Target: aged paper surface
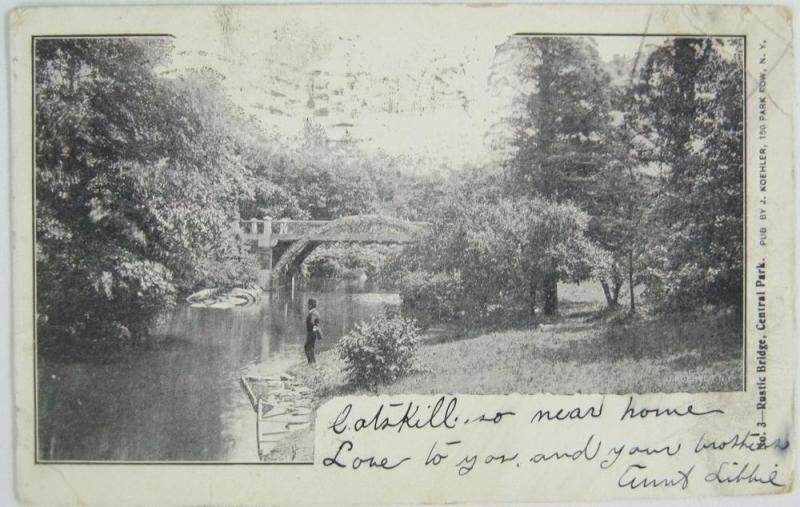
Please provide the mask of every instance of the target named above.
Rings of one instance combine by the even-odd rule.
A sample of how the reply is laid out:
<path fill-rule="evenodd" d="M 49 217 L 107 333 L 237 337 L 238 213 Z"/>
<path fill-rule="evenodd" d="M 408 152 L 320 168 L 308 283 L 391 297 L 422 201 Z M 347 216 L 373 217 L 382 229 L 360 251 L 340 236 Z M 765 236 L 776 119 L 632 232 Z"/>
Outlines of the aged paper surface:
<path fill-rule="evenodd" d="M 254 504 L 499 503 L 570 500 L 642 499 L 781 494 L 794 490 L 795 301 L 792 12 L 780 7 L 578 6 L 276 5 L 262 6 L 22 8 L 11 13 L 13 326 L 17 494 L 22 501 L 50 505 L 99 504 L 250 505 Z"/>

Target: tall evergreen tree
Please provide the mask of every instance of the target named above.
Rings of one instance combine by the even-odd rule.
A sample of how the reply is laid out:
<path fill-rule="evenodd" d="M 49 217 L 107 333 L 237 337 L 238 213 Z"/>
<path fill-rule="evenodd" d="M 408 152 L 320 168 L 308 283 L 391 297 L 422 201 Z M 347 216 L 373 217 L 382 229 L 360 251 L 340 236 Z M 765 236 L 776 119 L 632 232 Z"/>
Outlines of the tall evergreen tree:
<path fill-rule="evenodd" d="M 532 92 L 527 96 L 525 116 L 515 126 L 515 154 L 509 163 L 509 178 L 510 190 L 523 195 L 542 197 L 556 203 L 570 201 L 586 209 L 588 189 L 597 173 L 606 161 L 609 126 L 609 77 L 603 66 L 596 48 L 590 39 L 570 37 L 529 37 L 521 44 L 514 42 L 514 51 L 523 51 L 528 63 L 523 69 L 532 85 Z M 558 309 L 557 271 L 554 264 L 541 282 L 544 295 L 543 308 L 545 314 L 555 314 Z"/>

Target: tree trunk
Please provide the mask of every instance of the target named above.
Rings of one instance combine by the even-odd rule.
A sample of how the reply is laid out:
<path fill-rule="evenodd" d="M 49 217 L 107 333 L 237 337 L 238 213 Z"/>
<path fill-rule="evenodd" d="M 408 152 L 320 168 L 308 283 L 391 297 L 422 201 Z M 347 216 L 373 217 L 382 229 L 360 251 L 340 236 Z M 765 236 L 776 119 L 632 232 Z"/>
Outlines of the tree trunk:
<path fill-rule="evenodd" d="M 605 280 L 601 280 L 601 284 L 608 308 L 613 308 L 616 304 L 612 295 L 612 292 L 608 284 Z"/>
<path fill-rule="evenodd" d="M 628 285 L 630 302 L 630 306 L 629 310 L 632 315 L 636 311 L 635 304 L 634 284 L 633 261 L 633 253 L 631 248 L 628 253 Z"/>
<path fill-rule="evenodd" d="M 529 312 L 531 320 L 535 322 L 536 315 L 536 311 L 537 297 L 536 299 L 537 286 L 535 278 L 531 275 L 529 282 Z"/>
<path fill-rule="evenodd" d="M 623 284 L 622 280 L 618 279 L 613 282 L 612 293 L 613 304 L 615 307 L 619 305 L 618 300 L 620 291 Z"/>
<path fill-rule="evenodd" d="M 557 278 L 557 274 L 554 270 L 546 276 L 544 283 L 544 299 L 543 314 L 550 316 L 558 314 L 558 301 Z"/>

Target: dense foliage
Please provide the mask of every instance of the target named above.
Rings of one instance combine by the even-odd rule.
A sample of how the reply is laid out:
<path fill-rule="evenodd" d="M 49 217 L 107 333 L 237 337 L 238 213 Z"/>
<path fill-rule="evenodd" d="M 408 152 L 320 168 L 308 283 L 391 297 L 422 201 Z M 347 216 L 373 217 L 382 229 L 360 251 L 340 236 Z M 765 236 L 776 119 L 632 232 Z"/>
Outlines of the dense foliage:
<path fill-rule="evenodd" d="M 459 272 L 441 272 L 433 273 L 426 271 L 413 271 L 405 274 L 400 283 L 400 295 L 402 302 L 401 309 L 403 314 L 413 317 L 424 330 L 433 323 L 442 323 L 459 320 L 463 318 L 462 304 L 466 297 Z"/>
<path fill-rule="evenodd" d="M 646 277 L 651 296 L 666 310 L 690 308 L 705 304 L 740 305 L 742 296 L 743 228 L 743 48 L 741 39 L 677 39 L 659 48 L 650 55 L 642 69 L 641 78 L 632 91 L 634 104 L 630 123 L 643 139 L 647 149 L 641 150 L 640 160 L 659 166 L 659 188 L 649 211 L 648 225 L 650 232 Z"/>
<path fill-rule="evenodd" d="M 583 281 L 592 275 L 593 266 L 602 264 L 604 254 L 591 243 L 586 235 L 589 217 L 570 203 L 555 203 L 539 198 L 512 198 L 475 189 L 472 181 L 454 187 L 450 198 L 441 204 L 426 234 L 403 254 L 410 269 L 429 273 L 429 281 L 422 286 L 435 291 L 426 298 L 419 294 L 420 277 L 406 276 L 402 293 L 404 307 L 410 310 L 424 309 L 427 314 L 441 311 L 448 318 L 461 313 L 468 322 L 487 321 L 521 312 L 528 317 L 535 316 L 548 278 L 552 276 L 561 281 Z M 450 295 L 440 292 L 454 290 Z"/>
<path fill-rule="evenodd" d="M 357 324 L 354 330 L 340 339 L 336 346 L 338 354 L 345 364 L 344 370 L 350 384 L 375 390 L 378 385 L 392 382 L 414 370 L 420 341 L 418 330 L 413 320 L 398 315 L 392 316 L 380 314 L 369 321 Z"/>
<path fill-rule="evenodd" d="M 488 83 L 498 92 L 511 93 L 509 106 L 487 135 L 503 158 L 502 171 L 483 170 L 489 177 L 466 177 L 472 186 L 465 190 L 450 182 L 447 195 L 438 196 L 429 237 L 406 252 L 406 267 L 427 275 L 407 278 L 402 294 L 409 313 L 425 307 L 435 315 L 443 284 L 433 283 L 433 277 L 457 275 L 461 283 L 448 298 L 457 297 L 466 320 L 491 320 L 500 307 L 507 313 L 524 309 L 532 316 L 540 307 L 546 315 L 558 312 L 558 283 L 594 278 L 602 285 L 608 307 L 618 307 L 621 292 L 626 292 L 628 311 L 637 311 L 636 287 L 644 283 L 650 307 L 656 310 L 685 310 L 711 305 L 741 305 L 743 131 L 742 48 L 740 39 L 671 39 L 647 48 L 632 61 L 619 57 L 603 63 L 591 37 L 515 37 L 498 47 Z M 420 293 L 423 287 L 431 293 L 425 298 Z"/>
<path fill-rule="evenodd" d="M 286 213 L 267 213 L 274 217 L 306 218 L 318 220 L 329 220 L 344 216 L 373 213 L 377 208 L 377 191 L 373 182 L 368 178 L 363 166 L 369 162 L 364 157 L 352 152 L 345 146 L 331 146 L 323 129 L 307 120 L 305 127 L 302 142 L 284 152 L 278 160 L 274 160 L 266 175 L 272 181 L 291 195 L 297 211 Z"/>
<path fill-rule="evenodd" d="M 366 154 L 349 141 L 331 142 L 323 128 L 309 121 L 295 141 L 269 135 L 229 99 L 220 75 L 209 69 L 175 72 L 168 66 L 172 48 L 168 38 L 37 39 L 35 47 L 35 138 L 38 325 L 43 342 L 83 339 L 109 341 L 146 336 L 156 320 L 183 294 L 202 287 L 244 285 L 255 280 L 256 262 L 230 234 L 230 222 L 240 216 L 332 220 L 347 216 L 378 214 L 429 222 L 419 241 L 405 248 L 369 246 L 323 246 L 305 260 L 308 275 L 337 277 L 355 274 L 398 280 L 405 310 L 425 324 L 456 319 L 471 322 L 558 313 L 558 283 L 593 279 L 601 284 L 610 308 L 625 294 L 629 311 L 638 310 L 635 287 L 645 285 L 648 306 L 666 312 L 713 305 L 740 307 L 742 286 L 743 46 L 739 39 L 675 38 L 645 46 L 636 58 L 602 61 L 594 41 L 587 37 L 513 37 L 498 47 L 489 75 L 489 87 L 511 95 L 508 107 L 486 133 L 500 158 L 487 166 L 454 168 L 404 155 Z"/>
<path fill-rule="evenodd" d="M 304 262 L 305 274 L 312 278 L 357 278 L 363 275 L 372 280 L 380 279 L 384 274 L 384 266 L 388 257 L 392 255 L 392 252 L 398 249 L 398 245 L 376 244 L 359 244 L 355 243 L 347 244 L 332 243 L 319 246 L 314 250 Z"/>
<path fill-rule="evenodd" d="M 308 121 L 299 144 L 271 136 L 231 101 L 222 84 L 223 77 L 208 68 L 177 73 L 168 69 L 172 47 L 168 38 L 38 39 L 35 48 L 37 286 L 40 335 L 43 343 L 63 343 L 67 340 L 116 342 L 146 336 L 159 316 L 167 313 L 180 296 L 202 287 L 243 286 L 255 281 L 257 262 L 230 233 L 232 220 L 255 217 L 330 219 L 376 211 L 380 203 L 390 204 L 395 197 L 384 170 L 396 169 L 398 161 L 382 157 L 367 157 L 350 145 L 330 143 L 320 127 Z M 375 273 L 381 260 L 361 255 L 366 272 Z"/>
<path fill-rule="evenodd" d="M 224 283 L 219 274 L 226 273 L 244 284 L 252 278 L 252 266 L 246 253 L 225 233 L 236 213 L 235 202 L 245 190 L 246 169 L 241 165 L 236 143 L 199 93 L 186 93 L 192 88 L 213 94 L 214 88 L 207 75 L 197 74 L 174 80 L 159 76 L 156 69 L 165 63 L 170 47 L 161 39 L 41 39 L 36 41 L 36 200 L 38 309 L 41 336 L 45 341 L 60 337 L 103 340 L 145 336 L 154 318 L 174 303 L 176 294 L 206 283 Z"/>

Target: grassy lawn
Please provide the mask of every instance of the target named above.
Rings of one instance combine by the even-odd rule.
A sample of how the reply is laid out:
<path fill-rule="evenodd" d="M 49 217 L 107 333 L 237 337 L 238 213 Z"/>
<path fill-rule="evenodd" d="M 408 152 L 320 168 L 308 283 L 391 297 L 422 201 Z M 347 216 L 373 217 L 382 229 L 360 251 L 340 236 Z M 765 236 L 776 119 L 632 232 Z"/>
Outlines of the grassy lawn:
<path fill-rule="evenodd" d="M 468 339 L 423 347 L 421 357 L 428 370 L 424 373 L 412 375 L 381 390 L 387 393 L 462 393 L 466 394 L 549 393 L 557 394 L 728 391 L 741 389 L 741 363 L 740 328 L 726 325 L 723 319 L 694 318 L 675 322 L 663 321 L 637 322 L 622 326 L 593 326 L 587 323 L 569 320 L 539 329 L 496 332 Z"/>
<path fill-rule="evenodd" d="M 731 314 L 678 316 L 658 319 L 634 319 L 628 322 L 613 324 L 597 318 L 598 301 L 564 301 L 561 319 L 538 328 L 489 332 L 472 337 L 460 337 L 437 330 L 426 335 L 420 353 L 420 371 L 379 389 L 378 394 L 416 393 L 421 394 L 448 393 L 474 394 L 543 393 L 563 394 L 584 393 L 619 393 L 734 391 L 742 388 L 742 329 L 740 319 Z M 342 372 L 343 364 L 332 350 L 319 356 L 317 369 L 297 365 L 292 372 L 305 379 L 316 394 L 319 404 L 333 396 L 365 393 L 348 387 Z M 272 460 L 312 460 L 313 430 L 292 437 L 273 451 Z"/>

